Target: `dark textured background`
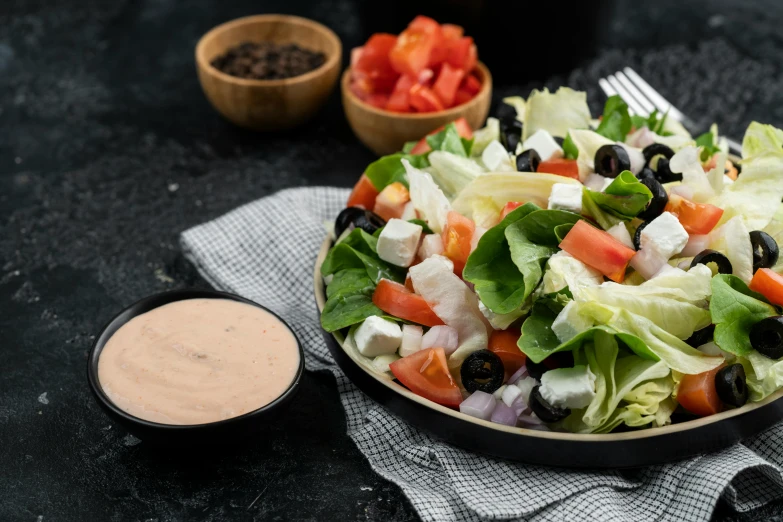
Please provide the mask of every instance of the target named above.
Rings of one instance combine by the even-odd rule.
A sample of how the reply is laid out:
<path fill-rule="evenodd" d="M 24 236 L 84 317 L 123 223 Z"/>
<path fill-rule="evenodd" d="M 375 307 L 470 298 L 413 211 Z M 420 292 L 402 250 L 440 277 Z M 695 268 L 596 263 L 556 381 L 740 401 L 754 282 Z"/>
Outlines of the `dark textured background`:
<path fill-rule="evenodd" d="M 194 73 L 193 48 L 201 33 L 233 17 L 262 12 L 288 12 L 310 17 L 332 26 L 349 50 L 372 32 L 355 0 L 238 2 L 194 1 L 1 0 L 0 5 L 0 403 L 0 520 L 218 520 L 222 519 L 411 520 L 416 515 L 397 487 L 376 476 L 345 434 L 344 419 L 332 377 L 308 373 L 290 414 L 248 449 L 221 455 L 198 454 L 181 459 L 153 452 L 109 422 L 94 403 L 85 381 L 85 355 L 99 327 L 122 307 L 150 293 L 203 283 L 178 253 L 178 232 L 284 187 L 305 184 L 351 185 L 372 157 L 350 134 L 336 94 L 318 119 L 289 135 L 259 135 L 238 130 L 221 120 L 203 98 Z M 531 82 L 499 87 L 495 95 L 526 94 L 532 86 L 567 84 L 587 90 L 595 113 L 604 100 L 596 88 L 597 78 L 629 63 L 679 107 L 702 124 L 717 120 L 722 131 L 738 138 L 752 118 L 783 126 L 783 5 L 780 1 L 626 0 L 599 21 L 599 51 L 571 72 L 544 78 L 534 69 L 525 71 Z M 526 68 L 526 56 L 572 56 L 588 45 L 559 32 L 555 16 L 547 20 L 519 20 L 518 32 L 508 35 L 508 67 Z M 740 517 L 720 505 L 715 518 L 731 520 L 782 520 L 783 502 Z M 531 24 L 551 30 L 545 37 L 530 38 Z"/>

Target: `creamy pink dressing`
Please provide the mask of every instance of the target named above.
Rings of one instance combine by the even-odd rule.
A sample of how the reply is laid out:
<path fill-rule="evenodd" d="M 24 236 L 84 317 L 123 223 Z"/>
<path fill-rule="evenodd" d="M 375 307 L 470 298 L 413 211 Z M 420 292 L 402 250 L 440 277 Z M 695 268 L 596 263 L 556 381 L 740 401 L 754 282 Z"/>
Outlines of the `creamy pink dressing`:
<path fill-rule="evenodd" d="M 168 304 L 136 317 L 124 325 L 111 337 L 102 351 L 98 363 L 98 377 L 103 390 L 118 407 L 139 418 L 165 424 L 191 425 L 218 421 L 242 415 L 270 403 L 282 394 L 294 380 L 300 361 L 297 341 L 291 331 L 275 316 L 255 306 L 224 299 L 189 299 Z"/>

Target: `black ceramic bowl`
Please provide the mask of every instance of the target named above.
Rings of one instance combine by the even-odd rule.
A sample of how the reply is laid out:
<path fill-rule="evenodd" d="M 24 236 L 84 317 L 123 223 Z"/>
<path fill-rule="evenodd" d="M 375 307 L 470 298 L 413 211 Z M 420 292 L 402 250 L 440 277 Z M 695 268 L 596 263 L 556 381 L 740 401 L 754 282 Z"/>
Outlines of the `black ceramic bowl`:
<path fill-rule="evenodd" d="M 156 294 L 145 298 L 133 304 L 121 312 L 108 323 L 97 338 L 89 354 L 87 370 L 88 380 L 92 392 L 101 408 L 106 412 L 109 417 L 146 443 L 174 447 L 187 447 L 228 443 L 234 444 L 238 440 L 260 432 L 273 419 L 284 411 L 298 390 L 304 368 L 304 354 L 301 344 L 297 338 L 300 359 L 300 363 L 293 381 L 286 391 L 272 402 L 258 409 L 240 416 L 220 421 L 195 425 L 168 425 L 144 420 L 129 414 L 115 405 L 103 390 L 98 378 L 98 362 L 101 352 L 112 335 L 122 326 L 135 317 L 159 307 L 177 301 L 199 298 L 226 299 L 251 305 L 262 309 L 274 315 L 290 329 L 283 319 L 270 310 L 252 301 L 232 294 L 209 290 L 188 289 Z"/>

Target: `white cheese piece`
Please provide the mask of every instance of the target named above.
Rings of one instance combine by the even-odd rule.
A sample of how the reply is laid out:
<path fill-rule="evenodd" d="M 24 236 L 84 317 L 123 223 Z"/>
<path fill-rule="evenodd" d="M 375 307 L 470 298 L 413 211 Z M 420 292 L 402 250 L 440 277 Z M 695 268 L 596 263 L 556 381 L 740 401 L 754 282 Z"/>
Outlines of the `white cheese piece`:
<path fill-rule="evenodd" d="M 423 238 L 418 251 L 418 257 L 423 260 L 435 255 L 440 255 L 444 253 L 444 248 L 441 235 L 439 234 L 426 234 Z"/>
<path fill-rule="evenodd" d="M 514 170 L 511 164 L 508 153 L 503 145 L 498 140 L 494 140 L 483 150 L 481 157 L 482 162 L 487 169 L 492 172 L 496 172 Z"/>
<path fill-rule="evenodd" d="M 359 352 L 363 355 L 369 357 L 376 357 L 380 355 L 395 353 L 400 346 L 402 339 L 402 330 L 396 323 L 378 316 L 370 316 L 357 329 L 354 334 L 354 341 Z"/>
<path fill-rule="evenodd" d="M 377 250 L 379 257 L 383 260 L 400 267 L 409 267 L 412 263 L 418 250 L 419 242 L 423 230 L 421 226 L 399 219 L 391 218 L 382 230 L 377 243 Z"/>
<path fill-rule="evenodd" d="M 522 392 L 518 387 L 514 386 L 507 386 L 504 390 L 502 394 L 502 400 L 507 406 L 511 407 L 512 403 L 520 396 Z"/>
<path fill-rule="evenodd" d="M 669 212 L 664 212 L 652 221 L 642 231 L 640 237 L 640 246 L 642 250 L 651 249 L 655 251 L 663 257 L 667 259 L 682 251 L 689 239 L 689 235 L 680 223 L 676 216 Z"/>
<path fill-rule="evenodd" d="M 506 385 L 502 385 L 492 394 L 495 399 L 499 401 L 502 400 L 502 395 L 504 391 L 508 386 Z"/>
<path fill-rule="evenodd" d="M 389 354 L 380 355 L 374 358 L 372 364 L 376 371 L 383 373 L 391 371 L 389 368 L 390 364 L 400 359 L 400 356 L 395 353 Z"/>
<path fill-rule="evenodd" d="M 610 235 L 622 243 L 630 248 L 635 249 L 632 239 L 624 223 L 621 222 L 607 230 Z"/>
<path fill-rule="evenodd" d="M 402 214 L 400 217 L 401 220 L 407 221 L 418 218 L 416 212 L 415 207 L 411 201 L 410 201 L 405 204 Z"/>
<path fill-rule="evenodd" d="M 416 325 L 402 325 L 402 338 L 399 350 L 399 355 L 405 357 L 421 350 L 423 333 L 423 327 Z"/>
<path fill-rule="evenodd" d="M 574 184 L 555 183 L 552 186 L 548 204 L 548 209 L 556 209 L 565 210 L 580 214 L 582 210 L 582 185 Z"/>
<path fill-rule="evenodd" d="M 553 332 L 561 343 L 567 342 L 577 335 L 593 326 L 593 322 L 588 318 L 586 318 L 578 313 L 578 309 L 575 301 L 569 301 L 568 303 L 558 315 L 555 319 L 551 327 Z"/>
<path fill-rule="evenodd" d="M 587 407 L 595 395 L 595 376 L 587 366 L 579 365 L 572 368 L 561 368 L 545 372 L 541 378 L 540 394 L 550 404 L 557 407 L 578 409 Z"/>
<path fill-rule="evenodd" d="M 527 376 L 517 381 L 516 386 L 521 390 L 521 395 L 527 404 L 529 404 L 529 398 L 533 388 L 538 384 L 537 380 L 531 376 Z"/>
<path fill-rule="evenodd" d="M 522 151 L 534 149 L 538 154 L 543 162 L 553 158 L 559 158 L 563 156 L 564 152 L 560 146 L 555 140 L 550 133 L 545 130 L 540 129 L 526 139 L 521 145 Z"/>

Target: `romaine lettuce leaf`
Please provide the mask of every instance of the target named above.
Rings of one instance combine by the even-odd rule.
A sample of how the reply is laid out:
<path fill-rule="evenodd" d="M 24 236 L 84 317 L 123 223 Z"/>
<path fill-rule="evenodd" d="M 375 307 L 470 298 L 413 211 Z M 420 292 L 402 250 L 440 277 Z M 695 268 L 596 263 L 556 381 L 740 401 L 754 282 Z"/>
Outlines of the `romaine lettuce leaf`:
<path fill-rule="evenodd" d="M 398 153 L 390 155 L 384 156 L 372 163 L 366 168 L 365 173 L 375 188 L 380 192 L 388 185 L 395 182 L 402 182 L 407 188 L 408 184 L 405 174 L 406 172 L 401 160 L 405 159 L 411 163 L 415 168 L 425 168 L 430 165 L 425 155 L 413 155 L 402 153 Z"/>
<path fill-rule="evenodd" d="M 426 141 L 433 151 L 445 151 L 459 156 L 466 157 L 470 155 L 472 144 L 473 142 L 469 140 L 466 142 L 461 138 L 457 130 L 456 125 L 452 122 L 445 126 L 443 130 L 439 132 L 426 137 Z"/>
<path fill-rule="evenodd" d="M 604 212 L 625 221 L 632 219 L 645 209 L 652 198 L 652 192 L 644 185 L 629 171 L 623 171 L 602 193 L 585 188 L 583 199 L 589 199 Z M 603 226 L 598 216 L 594 216 L 599 222 Z"/>
<path fill-rule="evenodd" d="M 746 283 L 750 283 L 753 273 L 753 256 L 749 233 L 741 217 L 736 216 L 712 231 L 709 235 L 708 248 L 718 251 L 726 255 L 732 266 L 732 273 Z"/>
<path fill-rule="evenodd" d="M 405 270 L 391 265 L 381 260 L 377 254 L 377 239 L 360 228 L 356 228 L 341 242 L 333 247 L 328 253 L 321 267 L 321 273 L 324 277 L 331 274 L 336 274 L 342 270 L 349 269 L 364 269 L 371 281 L 375 284 L 383 278 L 403 283 L 405 276 Z"/>
<path fill-rule="evenodd" d="M 582 288 L 586 286 L 597 286 L 603 283 L 604 279 L 602 274 L 564 251 L 560 251 L 549 258 L 542 281 L 541 294 L 546 295 L 557 293 L 567 289 L 574 298 L 578 299 L 581 294 Z"/>
<path fill-rule="evenodd" d="M 534 90 L 526 101 L 524 112 L 524 120 L 522 141 L 526 139 L 537 131 L 542 129 L 547 131 L 554 136 L 565 137 L 570 129 L 581 129 L 588 128 L 591 119 L 585 92 L 575 91 L 566 87 L 560 87 L 555 93 L 551 93 L 546 88 L 542 91 Z M 521 113 L 518 109 L 518 118 Z"/>
<path fill-rule="evenodd" d="M 759 294 L 751 291 L 743 281 L 732 275 L 719 274 L 712 278 L 712 295 L 710 306 L 712 321 L 716 326 L 714 336 L 714 342 L 724 351 L 740 356 L 746 356 L 754 351 L 749 339 L 750 329 L 759 321 L 777 314 L 775 307 L 767 303 L 765 298 Z"/>
<path fill-rule="evenodd" d="M 414 207 L 424 219 L 434 232 L 441 233 L 446 224 L 448 212 L 452 209 L 448 199 L 429 174 L 414 167 L 404 158 L 402 162 L 406 171 L 410 187 L 410 197 Z"/>
<path fill-rule="evenodd" d="M 459 155 L 444 151 L 432 151 L 428 157 L 431 165 L 430 172 L 434 180 L 441 188 L 448 197 L 454 197 L 466 186 L 477 177 L 481 175 L 486 171 L 476 162 L 468 158 Z"/>
<path fill-rule="evenodd" d="M 771 125 L 767 125 L 756 122 L 751 122 L 746 131 L 742 144 L 743 166 L 743 176 L 744 174 L 744 162 L 751 160 L 758 156 L 771 155 L 783 156 L 783 130 L 775 128 Z"/>
<path fill-rule="evenodd" d="M 491 117 L 486 120 L 486 126 L 473 132 L 473 138 L 474 140 L 471 152 L 471 157 L 480 157 L 487 145 L 494 140 L 500 140 L 500 130 L 499 119 Z"/>
<path fill-rule="evenodd" d="M 631 129 L 632 124 L 627 105 L 619 95 L 613 95 L 608 98 L 605 104 L 601 121 L 596 130 L 597 133 L 613 141 L 624 141 Z"/>

